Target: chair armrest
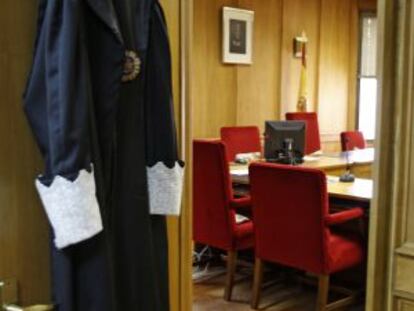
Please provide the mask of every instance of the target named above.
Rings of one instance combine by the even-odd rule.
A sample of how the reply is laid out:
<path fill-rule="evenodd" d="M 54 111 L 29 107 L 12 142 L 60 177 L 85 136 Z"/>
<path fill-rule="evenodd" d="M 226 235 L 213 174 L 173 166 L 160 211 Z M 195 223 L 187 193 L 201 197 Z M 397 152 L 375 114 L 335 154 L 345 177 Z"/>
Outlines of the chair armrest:
<path fill-rule="evenodd" d="M 325 221 L 327 225 L 334 225 L 339 224 L 358 218 L 362 217 L 364 214 L 364 212 L 362 208 L 357 207 L 351 209 L 342 211 L 337 213 L 331 214 L 325 217 Z"/>
<path fill-rule="evenodd" d="M 231 208 L 235 209 L 242 208 L 246 208 L 251 206 L 251 197 L 248 195 L 240 198 L 233 198 L 230 202 L 230 204 Z"/>

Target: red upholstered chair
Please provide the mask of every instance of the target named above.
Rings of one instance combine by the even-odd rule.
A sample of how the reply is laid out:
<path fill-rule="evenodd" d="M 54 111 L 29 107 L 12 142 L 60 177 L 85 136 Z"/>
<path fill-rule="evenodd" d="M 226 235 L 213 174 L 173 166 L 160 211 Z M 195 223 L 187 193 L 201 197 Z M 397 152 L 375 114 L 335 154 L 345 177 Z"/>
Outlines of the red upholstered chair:
<path fill-rule="evenodd" d="M 319 288 L 317 310 L 326 310 L 334 306 L 327 304 L 330 274 L 358 265 L 364 260 L 364 248 L 358 239 L 332 232 L 331 227 L 363 216 L 363 209 L 355 208 L 333 214 L 329 213 L 326 177 L 322 171 L 313 169 L 264 163 L 255 163 L 250 166 L 250 176 L 253 216 L 255 227 L 255 253 L 256 257 L 252 308 L 257 308 L 259 301 L 262 276 L 262 261 L 268 261 L 296 268 L 319 276 Z M 349 304 L 355 299 L 353 295 L 340 300 L 340 304 Z"/>
<path fill-rule="evenodd" d="M 305 154 L 310 154 L 320 150 L 321 148 L 319 128 L 318 121 L 317 113 L 313 112 L 296 112 L 294 113 L 286 113 L 286 120 L 303 121 L 307 122 L 306 123 L 305 148 Z"/>
<path fill-rule="evenodd" d="M 226 144 L 227 150 L 227 157 L 228 161 L 234 161 L 237 154 L 242 153 L 257 152 L 261 152 L 260 133 L 258 127 L 254 126 L 241 126 L 237 127 L 221 127 L 221 140 Z"/>
<path fill-rule="evenodd" d="M 347 132 L 342 132 L 340 135 L 341 141 L 342 151 L 348 151 L 356 149 L 365 149 L 366 147 L 366 143 L 362 132 L 358 131 L 345 131 Z"/>
<path fill-rule="evenodd" d="M 227 276 L 224 299 L 230 300 L 233 286 L 237 257 L 237 251 L 252 248 L 254 244 L 253 231 L 253 224 L 251 220 L 240 223 L 236 223 L 236 213 L 238 209 L 250 207 L 250 197 L 234 198 L 228 163 L 226 156 L 225 145 L 219 141 L 207 141 L 195 140 L 193 144 L 193 229 L 194 241 L 227 251 L 228 255 L 227 266 Z"/>

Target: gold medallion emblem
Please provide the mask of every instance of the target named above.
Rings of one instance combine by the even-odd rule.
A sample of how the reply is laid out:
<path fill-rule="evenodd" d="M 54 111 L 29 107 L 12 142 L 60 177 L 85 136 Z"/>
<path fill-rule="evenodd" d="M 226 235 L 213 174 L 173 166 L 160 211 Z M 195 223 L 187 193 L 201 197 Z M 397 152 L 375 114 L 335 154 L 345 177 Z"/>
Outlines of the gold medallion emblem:
<path fill-rule="evenodd" d="M 122 82 L 128 82 L 133 80 L 137 77 L 140 72 L 141 68 L 141 61 L 136 52 L 135 52 L 131 50 L 127 50 L 125 53 L 125 58 L 124 67 L 123 71 Z"/>

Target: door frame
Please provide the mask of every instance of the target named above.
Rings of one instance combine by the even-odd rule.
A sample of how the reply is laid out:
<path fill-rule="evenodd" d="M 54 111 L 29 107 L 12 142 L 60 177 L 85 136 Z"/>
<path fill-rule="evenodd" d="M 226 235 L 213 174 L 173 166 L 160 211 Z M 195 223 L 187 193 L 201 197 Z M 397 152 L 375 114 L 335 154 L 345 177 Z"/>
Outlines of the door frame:
<path fill-rule="evenodd" d="M 192 51 L 193 25 L 193 0 L 174 0 L 179 1 L 180 13 L 180 34 L 179 32 L 180 40 L 180 92 L 181 98 L 180 109 L 181 157 L 186 163 L 184 190 L 182 212 L 179 222 L 179 258 L 178 262 L 179 276 L 178 284 L 176 284 L 179 289 L 179 295 L 176 300 L 177 303 L 173 305 L 171 309 L 175 311 L 192 311 L 192 252 L 193 248 L 192 237 L 192 108 L 191 101 Z"/>
<path fill-rule="evenodd" d="M 412 294 L 402 293 L 395 290 L 394 285 L 396 270 L 395 257 L 402 255 L 412 257 L 414 253 L 413 247 L 406 240 L 406 225 L 403 219 L 406 217 L 410 182 L 409 165 L 412 154 L 410 141 L 413 129 L 411 125 L 414 117 L 412 108 L 413 96 L 413 72 L 409 67 L 413 65 L 414 40 L 410 39 L 414 33 L 414 24 L 410 21 L 414 13 L 414 2 L 410 0 L 379 0 L 378 5 L 378 76 L 378 88 L 377 136 L 382 138 L 376 142 L 377 157 L 374 174 L 374 198 L 372 203 L 373 207 L 370 217 L 370 228 L 367 295 L 366 310 L 392 310 L 403 307 L 396 304 L 397 298 L 409 298 L 412 302 L 414 298 Z"/>
<path fill-rule="evenodd" d="M 377 9 L 378 19 L 378 59 L 377 63 L 378 73 L 378 92 L 377 125 L 375 148 L 376 148 L 376 158 L 374 166 L 374 193 L 370 215 L 370 224 L 368 254 L 367 293 L 366 310 L 386 310 L 387 298 L 389 271 L 388 267 L 389 263 L 388 259 L 391 229 L 388 220 L 391 216 L 390 206 L 392 201 L 392 195 L 389 191 L 390 185 L 389 177 L 393 175 L 392 169 L 395 157 L 390 151 L 394 137 L 393 131 L 380 129 L 395 129 L 394 118 L 394 108 L 391 104 L 395 94 L 395 88 L 392 79 L 394 75 L 395 63 L 395 13 L 396 8 L 392 0 L 379 0 Z"/>
<path fill-rule="evenodd" d="M 399 79 L 395 79 L 398 57 L 397 44 L 401 43 L 402 38 L 395 37 L 399 26 L 397 6 L 412 0 L 378 0 L 378 85 L 377 129 L 376 134 L 377 139 L 375 143 L 376 157 L 374 164 L 374 194 L 370 214 L 370 225 L 368 255 L 367 289 L 366 310 L 391 310 L 391 279 L 392 273 L 391 264 L 393 228 L 390 220 L 393 214 L 392 208 L 395 197 L 399 190 L 398 187 L 392 187 L 397 178 L 396 173 L 399 167 L 398 159 L 400 155 L 394 147 L 398 137 L 395 129 L 398 121 L 397 113 L 404 103 L 399 97 L 397 90 L 404 83 Z M 191 172 L 192 160 L 192 109 L 191 105 L 192 91 L 191 83 L 193 60 L 192 49 L 193 27 L 193 6 L 194 0 L 181 0 L 181 87 L 182 101 L 181 105 L 183 154 L 187 162 L 184 206 L 180 224 L 180 311 L 192 311 L 192 277 L 191 273 L 192 261 L 192 200 L 191 195 L 192 191 Z"/>

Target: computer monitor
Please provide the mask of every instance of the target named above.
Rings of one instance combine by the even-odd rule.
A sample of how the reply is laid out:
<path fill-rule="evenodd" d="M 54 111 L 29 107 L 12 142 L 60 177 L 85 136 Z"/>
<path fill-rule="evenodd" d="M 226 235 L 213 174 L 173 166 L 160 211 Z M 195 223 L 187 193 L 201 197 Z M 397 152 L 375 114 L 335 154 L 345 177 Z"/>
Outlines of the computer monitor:
<path fill-rule="evenodd" d="M 271 161 L 290 164 L 300 163 L 302 162 L 305 148 L 305 133 L 306 123 L 303 121 L 265 121 L 265 156 L 266 160 Z"/>

